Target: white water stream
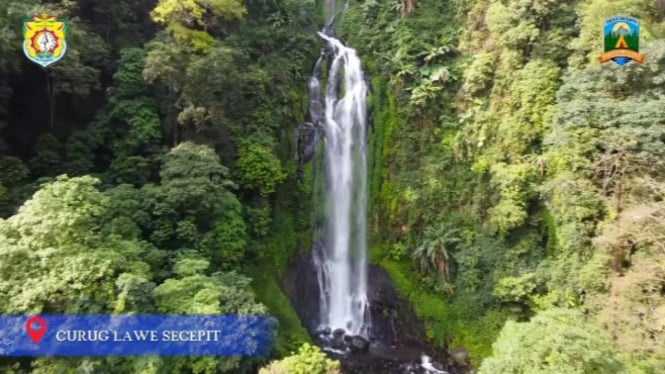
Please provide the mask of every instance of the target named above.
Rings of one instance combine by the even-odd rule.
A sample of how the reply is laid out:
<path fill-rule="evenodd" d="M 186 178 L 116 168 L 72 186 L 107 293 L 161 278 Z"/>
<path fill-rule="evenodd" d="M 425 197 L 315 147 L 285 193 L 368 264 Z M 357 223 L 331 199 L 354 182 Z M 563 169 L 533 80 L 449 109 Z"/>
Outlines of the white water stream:
<path fill-rule="evenodd" d="M 323 197 L 325 201 L 325 209 L 315 231 L 313 257 L 316 266 L 320 296 L 319 331 L 329 338 L 336 335 L 335 330 L 344 330 L 344 335 L 359 335 L 369 340 L 371 324 L 368 299 L 367 226 L 368 174 L 367 162 L 367 103 L 368 89 L 361 61 L 355 50 L 345 45 L 333 35 L 337 4 L 343 0 L 326 0 L 326 10 L 330 21 L 318 34 L 327 46 L 317 62 L 309 84 L 310 98 L 309 112 L 311 123 L 318 131 L 323 131 Z M 419 361 L 414 360 L 400 367 L 407 373 L 424 371 L 429 374 L 449 374 L 434 366 L 429 356 L 422 354 Z M 340 355 L 347 354 L 349 348 L 324 346 L 323 350 Z M 326 82 L 322 84 L 322 69 L 325 69 Z M 342 7 L 348 8 L 348 1 Z"/>
<path fill-rule="evenodd" d="M 343 45 L 338 39 L 320 32 L 319 36 L 327 43 L 330 53 L 327 69 L 327 81 L 323 98 L 324 112 L 323 118 L 325 165 L 325 197 L 326 201 L 324 248 L 317 254 L 316 261 L 319 269 L 320 303 L 321 308 L 320 325 L 331 329 L 344 329 L 348 335 L 367 336 L 369 329 L 369 318 L 367 294 L 367 138 L 367 111 L 366 107 L 367 87 L 359 58 L 354 50 Z M 310 91 L 315 92 L 319 90 L 320 82 L 315 74 L 310 83 Z"/>

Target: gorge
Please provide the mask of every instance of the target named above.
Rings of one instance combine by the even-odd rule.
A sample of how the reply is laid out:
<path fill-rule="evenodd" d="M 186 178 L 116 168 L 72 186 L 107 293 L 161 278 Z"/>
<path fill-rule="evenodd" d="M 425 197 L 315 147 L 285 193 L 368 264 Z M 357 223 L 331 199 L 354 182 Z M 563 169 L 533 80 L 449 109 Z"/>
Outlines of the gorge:
<path fill-rule="evenodd" d="M 404 300 L 399 300 L 388 275 L 375 267 L 370 269 L 368 263 L 367 229 L 368 179 L 368 115 L 367 111 L 368 79 L 362 69 L 362 63 L 355 50 L 348 46 L 334 36 L 335 21 L 343 18 L 348 2 L 337 12 L 336 1 L 328 0 L 325 5 L 330 18 L 318 35 L 325 45 L 315 64 L 309 83 L 309 121 L 299 129 L 301 133 L 314 133 L 304 144 L 310 154 L 299 163 L 312 161 L 314 171 L 314 185 L 322 189 L 313 204 L 325 207 L 315 219 L 313 246 L 310 255 L 305 255 L 292 265 L 291 296 L 297 310 L 317 342 L 334 357 L 340 358 L 347 373 L 450 373 L 436 368 L 444 366 L 438 363 L 433 365 L 424 351 L 427 345 L 421 326 L 410 310 L 396 318 L 396 309 L 409 309 Z M 304 274 L 315 271 L 318 289 L 312 289 L 312 278 Z M 411 332 L 410 339 L 403 336 L 408 328 Z M 318 293 L 318 306 L 311 302 Z M 452 373 L 464 373 L 458 366 Z M 368 287 L 368 275 L 371 275 L 372 285 Z M 444 359 L 446 352 L 439 352 L 439 357 Z M 412 319 L 406 323 L 399 318 Z M 369 293 L 373 296 L 370 304 Z"/>

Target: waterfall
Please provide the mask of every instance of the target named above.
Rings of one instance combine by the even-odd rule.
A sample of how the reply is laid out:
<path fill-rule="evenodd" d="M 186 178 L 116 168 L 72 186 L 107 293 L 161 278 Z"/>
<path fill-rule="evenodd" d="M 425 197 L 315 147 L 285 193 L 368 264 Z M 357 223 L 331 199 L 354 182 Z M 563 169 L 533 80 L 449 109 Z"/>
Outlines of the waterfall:
<path fill-rule="evenodd" d="M 317 62 L 310 83 L 310 120 L 323 130 L 325 212 L 313 250 L 314 261 L 316 265 L 320 292 L 320 326 L 331 330 L 342 329 L 349 335 L 368 336 L 370 323 L 369 318 L 367 291 L 367 111 L 366 107 L 367 87 L 360 60 L 355 50 L 346 46 L 332 35 L 332 25 L 334 17 L 334 1 L 330 1 L 332 19 L 319 35 L 326 44 L 325 51 Z M 324 95 L 321 94 L 321 73 L 322 61 L 327 58 L 327 78 Z"/>

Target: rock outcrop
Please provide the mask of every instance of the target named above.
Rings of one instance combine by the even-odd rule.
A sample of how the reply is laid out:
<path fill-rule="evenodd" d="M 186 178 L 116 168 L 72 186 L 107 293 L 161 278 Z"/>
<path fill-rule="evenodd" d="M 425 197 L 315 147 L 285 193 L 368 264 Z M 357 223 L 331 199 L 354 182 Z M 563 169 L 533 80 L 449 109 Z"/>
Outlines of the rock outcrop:
<path fill-rule="evenodd" d="M 368 270 L 368 297 L 370 305 L 371 327 L 369 339 L 358 336 L 347 336 L 344 330 L 319 330 L 319 289 L 316 267 L 310 253 L 297 255 L 290 264 L 283 286 L 303 324 L 308 330 L 318 344 L 330 348 L 330 356 L 341 360 L 343 372 L 349 374 L 379 374 L 428 373 L 422 366 L 423 354 L 431 358 L 431 366 L 449 374 L 461 374 L 470 372 L 468 353 L 464 348 L 458 348 L 449 353 L 445 349 L 434 347 L 426 338 L 424 326 L 415 314 L 409 303 L 398 294 L 388 273 L 380 267 L 370 266 Z"/>

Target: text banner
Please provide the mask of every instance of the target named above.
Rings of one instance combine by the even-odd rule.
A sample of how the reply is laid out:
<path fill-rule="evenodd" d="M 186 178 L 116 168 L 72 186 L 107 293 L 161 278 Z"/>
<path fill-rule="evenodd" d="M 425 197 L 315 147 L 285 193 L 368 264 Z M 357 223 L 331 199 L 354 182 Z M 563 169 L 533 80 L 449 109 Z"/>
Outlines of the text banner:
<path fill-rule="evenodd" d="M 169 356 L 264 356 L 269 349 L 275 325 L 275 320 L 268 316 L 212 315 L 136 315 L 132 316 L 118 315 L 65 315 L 9 316 L 0 316 L 0 356 L 135 356 L 146 355 Z"/>

